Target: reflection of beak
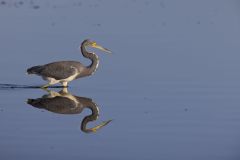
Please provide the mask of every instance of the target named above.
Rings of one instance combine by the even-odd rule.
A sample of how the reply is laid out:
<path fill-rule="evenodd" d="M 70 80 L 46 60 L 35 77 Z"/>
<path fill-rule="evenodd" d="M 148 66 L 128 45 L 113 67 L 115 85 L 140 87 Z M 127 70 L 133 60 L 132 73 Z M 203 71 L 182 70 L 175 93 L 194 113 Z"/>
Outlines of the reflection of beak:
<path fill-rule="evenodd" d="M 104 121 L 100 124 L 92 128 L 87 129 L 89 133 L 90 132 L 98 132 L 96 131 L 105 126 L 113 120 L 107 120 L 109 121 Z"/>
<path fill-rule="evenodd" d="M 95 127 L 90 129 L 91 131 L 95 132 L 99 129 L 105 126 L 113 120 L 107 120 L 109 121 L 105 121 L 103 122 L 99 125 Z"/>
<path fill-rule="evenodd" d="M 108 53 L 113 53 L 111 51 L 97 44 L 92 45 L 93 48 L 96 48 Z"/>

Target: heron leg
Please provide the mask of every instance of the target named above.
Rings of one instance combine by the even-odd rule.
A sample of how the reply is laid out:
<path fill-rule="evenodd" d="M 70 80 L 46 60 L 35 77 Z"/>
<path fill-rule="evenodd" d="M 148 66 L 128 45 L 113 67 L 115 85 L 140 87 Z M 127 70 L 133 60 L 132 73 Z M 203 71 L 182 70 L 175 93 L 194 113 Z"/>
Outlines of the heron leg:
<path fill-rule="evenodd" d="M 60 92 L 62 94 L 68 94 L 68 89 L 67 88 L 63 88 Z"/>
<path fill-rule="evenodd" d="M 64 88 L 67 88 L 68 86 L 68 82 L 61 82 Z"/>
<path fill-rule="evenodd" d="M 47 84 L 46 84 L 42 86 L 41 85 L 41 89 L 45 89 L 49 87 L 51 84 L 49 83 Z"/>
<path fill-rule="evenodd" d="M 42 88 L 48 88 L 50 86 L 55 84 L 59 82 L 59 81 L 56 80 L 52 78 L 48 78 L 49 82 L 45 85 L 44 85 L 40 88 L 44 89 Z"/>

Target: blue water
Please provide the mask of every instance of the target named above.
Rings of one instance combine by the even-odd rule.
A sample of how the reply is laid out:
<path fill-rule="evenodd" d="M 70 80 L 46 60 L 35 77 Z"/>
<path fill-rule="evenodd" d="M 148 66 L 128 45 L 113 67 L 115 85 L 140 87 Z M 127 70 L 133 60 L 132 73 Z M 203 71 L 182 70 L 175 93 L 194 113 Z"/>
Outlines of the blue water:
<path fill-rule="evenodd" d="M 8 160 L 17 159 L 118 159 L 135 159 L 144 160 L 159 159 L 172 160 L 176 159 L 195 160 L 239 160 L 240 136 L 240 94 L 239 53 L 240 29 L 239 1 L 214 0 L 210 1 L 164 1 L 135 0 L 111 1 L 96 0 L 90 1 L 68 0 L 31 0 L 13 0 L 0 3 L 0 111 L 0 159 Z M 32 86 L 46 84 L 39 76 L 29 76 L 25 74 L 27 68 L 34 65 L 43 64 L 59 60 L 78 60 L 86 65 L 91 63 L 80 55 L 78 48 L 81 42 L 87 38 L 94 40 L 105 47 L 113 51 L 113 55 L 107 55 L 97 50 L 93 50 L 100 56 L 100 67 L 93 76 L 70 82 L 69 93 L 76 96 L 89 98 L 98 105 L 99 116 L 96 121 L 89 122 L 88 126 L 93 127 L 108 119 L 113 121 L 93 133 L 86 133 L 81 130 L 81 123 L 84 117 L 92 113 L 89 109 L 84 109 L 80 114 L 59 114 L 36 108 L 26 103 L 27 99 L 37 99 L 48 93 L 40 88 L 24 88 L 23 85 Z M 58 92 L 62 88 L 51 88 L 49 89 Z M 14 87 L 5 87 L 9 84 Z"/>

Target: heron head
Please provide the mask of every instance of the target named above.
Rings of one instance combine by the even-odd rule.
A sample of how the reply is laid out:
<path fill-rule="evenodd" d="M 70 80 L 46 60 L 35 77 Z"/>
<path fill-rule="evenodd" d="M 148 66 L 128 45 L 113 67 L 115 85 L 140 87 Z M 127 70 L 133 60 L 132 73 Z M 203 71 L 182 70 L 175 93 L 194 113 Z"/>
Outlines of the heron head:
<path fill-rule="evenodd" d="M 88 39 L 84 41 L 86 46 L 94 48 L 96 48 L 103 51 L 108 53 L 112 53 L 110 50 L 101 46 L 94 41 L 92 41 Z"/>

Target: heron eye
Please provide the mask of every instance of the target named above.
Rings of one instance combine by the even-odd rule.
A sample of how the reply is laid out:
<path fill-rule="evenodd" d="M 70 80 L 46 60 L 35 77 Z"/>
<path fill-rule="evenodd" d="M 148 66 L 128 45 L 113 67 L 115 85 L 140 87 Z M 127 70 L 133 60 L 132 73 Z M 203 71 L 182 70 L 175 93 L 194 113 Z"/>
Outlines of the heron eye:
<path fill-rule="evenodd" d="M 96 46 L 96 42 L 94 42 L 93 41 L 92 46 Z"/>

